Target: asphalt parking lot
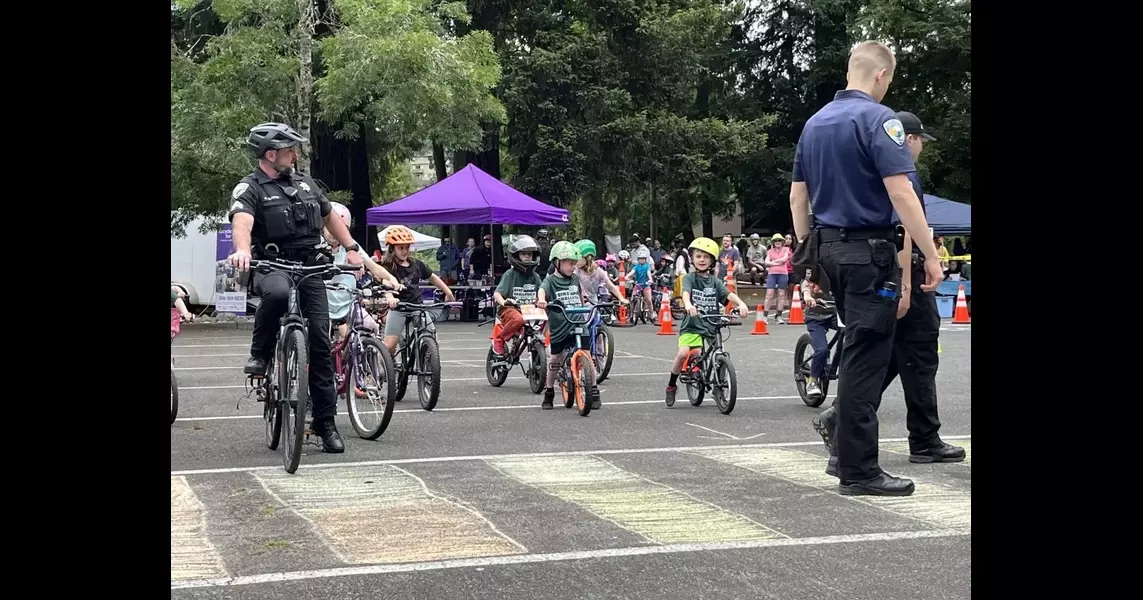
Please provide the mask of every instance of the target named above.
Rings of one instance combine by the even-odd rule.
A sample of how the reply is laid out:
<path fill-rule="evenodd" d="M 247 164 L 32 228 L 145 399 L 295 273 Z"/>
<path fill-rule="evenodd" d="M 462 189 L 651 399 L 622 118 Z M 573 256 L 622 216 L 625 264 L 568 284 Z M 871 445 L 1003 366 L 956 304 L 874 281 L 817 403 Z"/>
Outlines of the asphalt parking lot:
<path fill-rule="evenodd" d="M 846 598 L 966 598 L 970 595 L 971 465 L 971 326 L 943 325 L 938 381 L 943 437 L 970 452 L 964 464 L 916 465 L 907 462 L 905 411 L 899 383 L 889 389 L 881 406 L 882 467 L 917 480 L 917 493 L 907 498 L 842 497 L 824 471 L 826 452 L 809 421 L 819 410 L 803 405 L 793 384 L 793 347 L 804 326 L 770 324 L 768 336 L 751 336 L 752 315 L 727 341 L 738 373 L 738 406 L 730 416 L 720 414 L 711 401 L 691 408 L 682 389 L 676 407 L 668 410 L 661 399 L 677 341 L 648 326 L 617 330 L 615 365 L 601 389 L 603 407 L 584 419 L 571 410 L 542 411 L 518 368 L 501 388 L 491 388 L 483 371 L 490 329 L 464 323 L 439 324 L 443 372 L 441 400 L 433 413 L 420 410 L 414 386 L 377 442 L 356 438 L 340 404 L 338 423 L 348 445 L 345 454 L 329 455 L 309 446 L 296 475 L 283 472 L 280 454 L 264 447 L 261 405 L 246 396 L 241 369 L 249 349 L 249 330 L 188 327 L 172 347 L 181 388 L 179 418 L 172 426 L 172 598 L 269 598 L 297 592 L 336 598 Z"/>

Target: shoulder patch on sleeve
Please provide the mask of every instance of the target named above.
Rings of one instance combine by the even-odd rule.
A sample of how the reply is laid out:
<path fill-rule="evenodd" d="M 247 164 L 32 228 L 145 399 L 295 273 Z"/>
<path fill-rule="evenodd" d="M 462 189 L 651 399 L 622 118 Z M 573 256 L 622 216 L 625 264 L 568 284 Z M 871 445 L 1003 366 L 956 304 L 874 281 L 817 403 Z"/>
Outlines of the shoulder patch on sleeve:
<path fill-rule="evenodd" d="M 897 118 L 892 118 L 885 121 L 882 126 L 887 135 L 899 146 L 903 146 L 905 139 L 905 135 L 902 124 Z"/>
<path fill-rule="evenodd" d="M 250 187 L 248 183 L 244 182 L 240 182 L 234 189 L 232 192 L 232 199 L 236 200 L 242 196 Z"/>

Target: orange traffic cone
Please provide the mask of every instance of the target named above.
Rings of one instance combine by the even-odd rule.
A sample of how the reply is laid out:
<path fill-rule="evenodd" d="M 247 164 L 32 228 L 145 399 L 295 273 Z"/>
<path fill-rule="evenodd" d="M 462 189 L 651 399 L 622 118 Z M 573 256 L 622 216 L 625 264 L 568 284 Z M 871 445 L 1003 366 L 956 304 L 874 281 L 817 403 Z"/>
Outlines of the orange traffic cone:
<path fill-rule="evenodd" d="M 768 335 L 765 317 L 763 315 L 763 305 L 759 304 L 756 309 L 755 325 L 751 335 Z"/>
<path fill-rule="evenodd" d="M 673 325 L 673 321 L 671 312 L 666 293 L 662 296 L 661 306 L 659 312 L 660 329 L 656 335 L 676 335 Z"/>
<path fill-rule="evenodd" d="M 958 292 L 952 322 L 954 324 L 970 324 L 971 322 L 967 304 L 964 285 L 960 284 L 958 288 Z"/>
<path fill-rule="evenodd" d="M 794 289 L 791 302 L 789 318 L 786 323 L 796 325 L 805 324 L 800 290 L 799 286 L 796 285 Z"/>

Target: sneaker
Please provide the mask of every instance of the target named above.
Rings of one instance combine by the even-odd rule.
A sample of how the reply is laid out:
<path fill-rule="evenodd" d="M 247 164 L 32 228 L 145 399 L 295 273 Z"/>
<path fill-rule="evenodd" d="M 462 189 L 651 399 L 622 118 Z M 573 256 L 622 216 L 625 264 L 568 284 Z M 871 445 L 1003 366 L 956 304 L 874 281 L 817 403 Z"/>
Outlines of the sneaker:
<path fill-rule="evenodd" d="M 666 389 L 665 402 L 667 407 L 670 408 L 674 406 L 676 398 L 677 386 L 668 386 Z"/>
<path fill-rule="evenodd" d="M 550 388 L 544 390 L 543 400 L 541 406 L 543 410 L 552 410 L 554 406 L 553 407 L 554 393 L 554 389 Z"/>
<path fill-rule="evenodd" d="M 816 380 L 812 378 L 807 378 L 806 387 L 806 395 L 813 399 L 817 399 L 822 396 L 822 392 Z"/>

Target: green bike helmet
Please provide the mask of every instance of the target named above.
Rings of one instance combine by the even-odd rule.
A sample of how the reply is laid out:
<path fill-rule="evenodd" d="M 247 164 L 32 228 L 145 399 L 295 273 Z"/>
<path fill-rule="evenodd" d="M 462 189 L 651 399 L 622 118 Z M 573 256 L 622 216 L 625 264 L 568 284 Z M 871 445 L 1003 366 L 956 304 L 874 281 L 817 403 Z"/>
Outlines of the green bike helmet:
<path fill-rule="evenodd" d="M 549 260 L 555 261 L 562 260 L 579 260 L 582 254 L 577 246 L 567 241 L 560 241 L 553 245 L 550 251 Z"/>
<path fill-rule="evenodd" d="M 593 256 L 597 255 L 595 243 L 589 239 L 582 239 L 574 243 L 581 257 Z"/>

